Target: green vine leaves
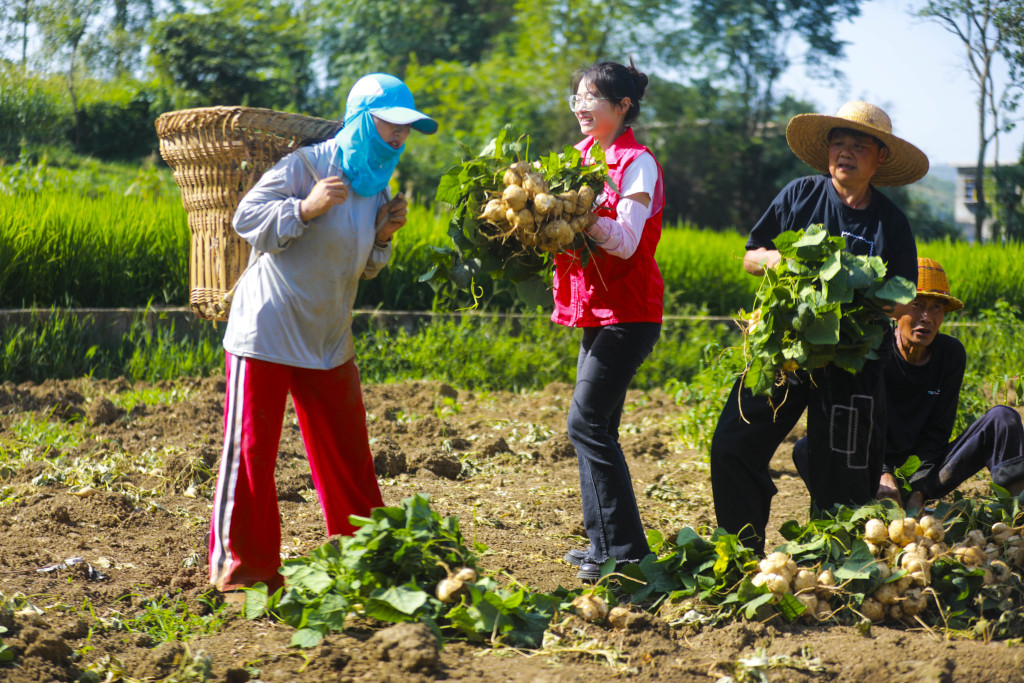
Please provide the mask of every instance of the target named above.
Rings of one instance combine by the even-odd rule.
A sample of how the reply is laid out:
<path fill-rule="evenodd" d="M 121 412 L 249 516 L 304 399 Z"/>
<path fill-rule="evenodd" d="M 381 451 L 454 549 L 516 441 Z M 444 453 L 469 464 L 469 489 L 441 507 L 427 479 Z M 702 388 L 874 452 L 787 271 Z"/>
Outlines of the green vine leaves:
<path fill-rule="evenodd" d="M 799 370 L 808 374 L 831 363 L 840 369 L 853 373 L 860 371 L 867 360 L 877 358 L 876 352 L 884 335 L 886 319 L 893 306 L 910 302 L 916 295 L 915 284 L 899 275 L 886 279 L 886 266 L 879 256 L 855 256 L 845 250 L 845 238 L 831 236 L 823 225 L 817 224 L 800 231 L 785 231 L 774 240 L 783 259 L 777 267 L 767 269 L 755 297 L 754 308 L 750 314 L 742 314 L 746 322 L 743 348 L 747 362 L 743 384 L 757 395 L 770 395 L 774 387 L 783 384 Z"/>

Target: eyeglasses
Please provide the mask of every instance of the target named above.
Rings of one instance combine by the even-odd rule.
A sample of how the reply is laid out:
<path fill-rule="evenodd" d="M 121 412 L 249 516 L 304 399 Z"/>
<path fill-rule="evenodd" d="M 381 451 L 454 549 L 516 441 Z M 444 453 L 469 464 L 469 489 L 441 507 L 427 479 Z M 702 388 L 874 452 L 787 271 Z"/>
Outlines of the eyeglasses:
<path fill-rule="evenodd" d="M 571 111 L 575 112 L 580 111 L 591 111 L 596 107 L 598 100 L 606 100 L 609 98 L 596 96 L 588 93 L 582 96 L 578 95 L 571 95 L 568 99 Z"/>

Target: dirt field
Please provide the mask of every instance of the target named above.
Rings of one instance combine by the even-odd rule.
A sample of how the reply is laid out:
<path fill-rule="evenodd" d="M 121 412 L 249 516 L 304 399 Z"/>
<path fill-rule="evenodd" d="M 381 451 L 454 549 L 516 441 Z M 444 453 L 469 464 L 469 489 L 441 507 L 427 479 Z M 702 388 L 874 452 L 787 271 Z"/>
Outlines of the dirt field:
<path fill-rule="evenodd" d="M 186 599 L 196 613 L 210 610 L 198 600 L 206 589 L 206 539 L 211 481 L 189 489 L 201 472 L 217 468 L 222 420 L 223 379 L 176 383 L 189 396 L 185 402 L 137 408 L 126 415 L 103 400 L 128 390 L 127 382 L 79 381 L 0 387 L 0 440 L 9 441 L 15 424 L 33 415 L 55 422 L 85 418 L 88 440 L 75 448 L 43 454 L 27 467 L 0 467 L 0 590 L 4 599 L 26 595 L 43 613 L 0 611 L 0 642 L 15 651 L 14 662 L 0 664 L 0 681 L 77 681 L 88 667 L 105 672 L 94 680 L 187 680 L 182 668 L 201 651 L 211 659 L 213 681 L 404 681 L 457 680 L 574 682 L 617 677 L 642 681 L 716 681 L 733 670 L 729 667 L 761 650 L 778 668 L 764 669 L 770 681 L 1015 681 L 1024 679 L 1024 651 L 1019 645 L 947 638 L 925 630 L 874 626 L 867 637 L 850 626 L 739 622 L 706 628 L 670 624 L 663 616 L 635 612 L 624 628 L 584 623 L 572 616 L 554 627 L 562 637 L 562 651 L 528 652 L 450 642 L 441 649 L 419 628 L 361 621 L 308 652 L 288 647 L 292 628 L 264 621 L 247 621 L 233 604 L 224 608 L 225 623 L 218 632 L 182 643 L 157 643 L 147 634 L 115 629 L 111 616 L 136 614 L 141 600 L 163 595 Z M 575 456 L 563 430 L 572 387 L 558 384 L 533 394 L 469 393 L 436 382 L 365 387 L 370 429 L 386 504 L 418 492 L 428 492 L 438 513 L 458 516 L 466 538 L 486 543 L 492 551 L 480 561 L 487 570 L 506 573 L 538 590 L 577 586 L 575 571 L 559 559 L 568 549 L 583 546 Z M 630 393 L 621 431 L 645 525 L 669 536 L 685 525 L 700 529 L 714 523 L 707 466 L 695 452 L 684 448 L 674 434 L 681 410 L 664 392 Z M 293 412 L 288 412 L 277 471 L 285 555 L 304 555 L 326 540 Z M 128 481 L 141 497 L 101 490 L 86 497 L 71 495 L 68 485 L 47 479 L 61 459 L 84 455 L 98 464 L 126 453 L 134 462 L 151 463 Z M 789 459 L 789 441 L 776 456 L 774 471 L 780 491 L 773 508 L 773 530 L 786 519 L 805 520 L 808 499 Z M 52 569 L 67 558 L 82 558 L 82 563 Z"/>

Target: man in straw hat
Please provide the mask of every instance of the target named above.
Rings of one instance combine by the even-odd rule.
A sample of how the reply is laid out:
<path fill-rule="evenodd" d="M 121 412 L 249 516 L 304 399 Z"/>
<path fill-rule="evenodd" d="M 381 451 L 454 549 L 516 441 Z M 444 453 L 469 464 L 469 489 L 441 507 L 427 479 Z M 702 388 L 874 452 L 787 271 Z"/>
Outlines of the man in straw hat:
<path fill-rule="evenodd" d="M 906 503 L 909 508 L 920 508 L 925 499 L 940 499 L 987 466 L 994 482 L 1016 495 L 1024 489 L 1024 427 L 1019 413 L 1006 405 L 993 407 L 950 443 L 950 437 L 953 429 L 966 362 L 965 347 L 956 339 L 939 332 L 945 314 L 963 308 L 962 302 L 951 295 L 947 277 L 941 266 L 933 259 L 919 258 L 918 295 L 913 301 L 894 310 L 894 332 L 891 342 L 894 353 L 885 368 L 886 403 L 888 420 L 886 456 L 876 497 L 901 501 L 899 487 L 892 473 L 914 455 L 920 459 L 921 465 L 910 477 L 911 493 Z M 803 477 L 807 469 L 808 454 L 806 438 L 794 445 L 793 460 Z"/>
<path fill-rule="evenodd" d="M 711 446 L 711 477 L 718 524 L 729 532 L 738 534 L 755 549 L 762 552 L 772 497 L 777 491 L 768 468 L 773 455 L 806 408 L 810 453 L 808 484 L 813 504 L 825 510 L 837 503 L 858 504 L 875 497 L 884 453 L 885 420 L 881 360 L 869 360 L 856 376 L 830 365 L 814 374 L 813 382 L 805 375 L 777 388 L 772 400 L 754 396 L 737 381 L 719 419 Z M 906 217 L 892 201 L 874 189 L 875 185 L 905 185 L 922 178 L 929 168 L 926 156 L 912 144 L 893 134 L 889 116 L 877 106 L 858 101 L 846 103 L 835 116 L 808 114 L 794 116 L 787 128 L 787 142 L 796 155 L 822 174 L 796 179 L 783 189 L 751 231 L 743 264 L 748 273 L 761 276 L 766 268 L 778 267 L 781 258 L 772 241 L 784 231 L 802 230 L 813 224 L 823 224 L 831 234 L 844 237 L 847 250 L 856 255 L 878 255 L 887 265 L 888 276 L 899 275 L 916 282 L 916 245 Z M 878 326 L 889 329 L 883 317 Z"/>

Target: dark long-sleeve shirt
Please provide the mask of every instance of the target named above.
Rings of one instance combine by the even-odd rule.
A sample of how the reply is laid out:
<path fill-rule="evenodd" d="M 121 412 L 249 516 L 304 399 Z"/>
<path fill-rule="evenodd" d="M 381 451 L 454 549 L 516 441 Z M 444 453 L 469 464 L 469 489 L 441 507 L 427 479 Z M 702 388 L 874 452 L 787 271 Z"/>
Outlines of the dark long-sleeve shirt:
<path fill-rule="evenodd" d="M 922 462 L 939 461 L 944 457 L 953 429 L 966 362 L 966 355 L 963 345 L 955 338 L 939 333 L 930 346 L 931 356 L 926 364 L 918 366 L 907 363 L 895 347 L 885 370 L 885 378 L 887 413 L 887 439 L 886 456 L 883 471 L 890 472 L 902 465 L 910 455 L 917 455 Z"/>

